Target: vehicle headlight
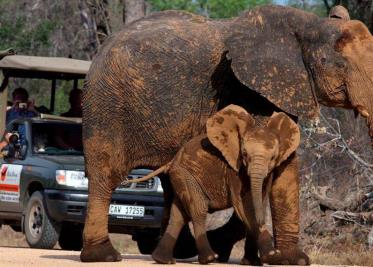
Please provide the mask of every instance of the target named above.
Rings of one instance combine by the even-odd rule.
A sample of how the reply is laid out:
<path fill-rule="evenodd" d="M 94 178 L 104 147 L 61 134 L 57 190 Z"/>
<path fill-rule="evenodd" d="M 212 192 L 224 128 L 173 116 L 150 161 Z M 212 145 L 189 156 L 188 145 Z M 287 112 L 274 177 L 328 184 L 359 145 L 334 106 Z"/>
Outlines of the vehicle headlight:
<path fill-rule="evenodd" d="M 158 177 L 157 186 L 156 192 L 163 193 L 163 187 L 162 187 L 160 179 Z"/>
<path fill-rule="evenodd" d="M 57 170 L 56 173 L 56 180 L 58 184 L 67 186 L 76 187 L 81 187 L 88 188 L 88 180 L 86 176 L 85 178 L 85 174 L 84 171 L 77 171 L 61 170 Z"/>

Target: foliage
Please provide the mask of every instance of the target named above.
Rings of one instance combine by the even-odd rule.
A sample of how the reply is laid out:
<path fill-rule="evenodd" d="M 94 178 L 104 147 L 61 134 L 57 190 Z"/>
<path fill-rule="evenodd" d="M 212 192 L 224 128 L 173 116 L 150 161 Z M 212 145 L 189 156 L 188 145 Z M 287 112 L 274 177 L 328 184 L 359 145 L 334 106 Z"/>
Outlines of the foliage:
<path fill-rule="evenodd" d="M 50 21 L 42 21 L 37 24 L 31 28 L 29 27 L 25 18 L 19 17 L 14 23 L 10 21 L 3 21 L 1 25 L 0 32 L 0 38 L 2 41 L 0 44 L 0 51 L 11 47 L 19 48 L 18 51 L 22 53 L 27 53 L 27 51 L 31 51 L 42 48 L 47 48 L 51 46 L 50 37 L 51 34 L 57 26 L 56 22 Z"/>
<path fill-rule="evenodd" d="M 215 18 L 228 18 L 239 15 L 239 13 L 246 9 L 251 8 L 258 5 L 267 4 L 271 3 L 271 0 L 177 0 L 173 1 L 167 0 L 148 0 L 152 7 L 152 9 L 158 11 L 172 9 L 180 10 L 184 10 L 203 15 L 208 17 Z"/>
<path fill-rule="evenodd" d="M 85 29 L 82 25 L 78 5 L 78 1 L 62 1 L 50 0 L 46 1 L 34 0 L 19 0 L 15 1 L 9 0 L 0 0 L 0 8 L 1 12 L 0 21 L 0 50 L 12 47 L 17 50 L 18 54 L 38 56 L 59 56 L 66 57 L 70 56 L 80 59 L 89 59 L 89 54 L 85 48 L 88 44 L 88 40 Z M 46 80 L 16 79 L 11 79 L 9 83 L 9 99 L 13 90 L 17 87 L 22 86 L 28 90 L 31 98 L 35 100 L 37 106 L 44 106 L 49 108 L 51 81 Z M 69 109 L 67 98 L 73 84 L 66 86 L 62 82 L 57 83 L 56 98 L 56 115 Z"/>
<path fill-rule="evenodd" d="M 321 17 L 326 17 L 327 15 L 327 9 L 325 6 L 324 2 L 321 0 L 287 0 L 284 2 L 287 6 L 291 6 L 297 8 L 302 9 L 306 11 L 311 12 Z"/>

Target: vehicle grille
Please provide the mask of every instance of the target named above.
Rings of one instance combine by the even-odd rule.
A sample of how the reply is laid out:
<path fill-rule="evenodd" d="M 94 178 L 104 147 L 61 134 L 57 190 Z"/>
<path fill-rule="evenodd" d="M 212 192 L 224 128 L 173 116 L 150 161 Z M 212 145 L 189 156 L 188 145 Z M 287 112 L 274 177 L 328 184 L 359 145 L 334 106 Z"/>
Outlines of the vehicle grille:
<path fill-rule="evenodd" d="M 143 182 L 137 183 L 132 183 L 120 185 L 117 189 L 122 189 L 137 190 L 135 189 L 142 190 L 151 190 L 155 189 L 156 185 L 155 178 L 152 178 L 148 180 Z M 130 175 L 129 174 L 128 179 L 134 179 L 141 178 L 141 176 L 134 175 Z"/>
<path fill-rule="evenodd" d="M 68 204 L 67 211 L 68 213 L 73 214 L 82 214 L 83 212 L 84 207 L 83 206 L 69 205 Z"/>

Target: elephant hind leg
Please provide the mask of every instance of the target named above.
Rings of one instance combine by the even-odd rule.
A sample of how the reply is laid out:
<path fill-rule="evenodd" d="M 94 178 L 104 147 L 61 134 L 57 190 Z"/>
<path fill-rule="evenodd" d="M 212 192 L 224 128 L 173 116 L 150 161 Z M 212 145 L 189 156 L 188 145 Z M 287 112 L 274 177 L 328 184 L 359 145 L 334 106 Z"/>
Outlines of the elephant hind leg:
<path fill-rule="evenodd" d="M 199 254 L 198 256 L 198 260 L 200 264 L 206 264 L 214 261 L 219 257 L 212 249 L 209 242 L 207 237 L 206 228 L 205 223 L 206 225 L 207 209 L 207 204 L 205 210 L 203 206 L 201 207 L 197 207 L 192 209 L 191 214 L 195 237 L 197 249 Z M 202 209 L 204 210 L 202 213 Z"/>
<path fill-rule="evenodd" d="M 186 223 L 188 221 L 187 216 L 183 210 L 182 206 L 179 200 L 176 197 L 172 204 L 169 223 L 167 227 L 166 231 L 163 236 L 158 245 L 152 254 L 153 259 L 158 263 L 165 264 L 171 264 L 175 263 L 175 259 L 173 257 L 173 252 L 175 245 L 177 239 L 183 227 Z"/>
<path fill-rule="evenodd" d="M 206 221 L 208 209 L 208 202 L 202 190 L 197 183 L 197 182 L 192 179 L 185 180 L 188 184 L 189 193 L 188 196 L 184 196 L 183 203 L 191 218 L 193 225 L 197 249 L 199 254 L 198 257 L 199 263 L 203 264 L 207 264 L 216 260 L 218 256 L 212 249 L 208 240 L 206 230 Z"/>
<path fill-rule="evenodd" d="M 119 156 L 119 149 L 107 143 L 107 137 L 96 135 L 85 140 L 84 143 L 86 166 L 86 173 L 89 179 L 89 189 L 88 206 L 83 235 L 83 248 L 80 257 L 83 262 L 95 262 L 118 261 L 122 259 L 120 253 L 113 248 L 108 235 L 108 216 L 109 206 L 111 201 L 112 193 L 120 183 L 122 178 L 128 174 L 129 170 L 124 162 L 123 156 Z"/>
<path fill-rule="evenodd" d="M 119 261 L 122 259 L 121 254 L 114 249 L 108 236 L 108 212 L 113 189 L 108 188 L 98 191 L 91 188 L 97 187 L 97 183 L 90 180 L 89 193 L 87 215 L 84 228 L 83 237 L 83 249 L 80 256 L 82 262 L 106 262 Z M 103 187 L 103 184 L 99 185 Z"/>

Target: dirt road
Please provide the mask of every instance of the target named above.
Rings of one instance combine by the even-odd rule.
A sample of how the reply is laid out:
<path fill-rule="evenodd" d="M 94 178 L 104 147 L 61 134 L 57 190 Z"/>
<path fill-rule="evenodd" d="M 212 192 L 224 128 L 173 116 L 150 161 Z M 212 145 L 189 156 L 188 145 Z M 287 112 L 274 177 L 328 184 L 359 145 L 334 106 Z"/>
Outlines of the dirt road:
<path fill-rule="evenodd" d="M 150 256 L 127 254 L 123 255 L 124 260 L 122 262 L 110 263 L 82 263 L 79 259 L 79 252 L 66 251 L 60 250 L 44 250 L 25 248 L 0 247 L 0 267 L 26 267 L 30 266 L 43 267 L 69 267 L 80 266 L 89 267 L 98 266 L 102 267 L 111 266 L 115 267 L 126 266 L 136 267 L 151 266 L 162 266 L 160 265 L 155 265 Z M 177 267 L 187 266 L 191 267 L 191 264 L 196 263 L 196 259 L 191 259 L 178 262 Z M 208 266 L 217 266 L 221 267 L 226 266 L 238 266 L 239 261 L 237 260 L 229 264 L 212 264 Z"/>
<path fill-rule="evenodd" d="M 86 267 L 97 266 L 103 267 L 110 266 L 116 267 L 125 266 L 137 267 L 156 266 L 166 266 L 164 265 L 155 265 L 150 256 L 130 254 L 123 254 L 124 259 L 122 262 L 108 263 L 82 263 L 79 259 L 79 252 L 66 251 L 60 250 L 44 250 L 25 248 L 0 247 L 0 267 L 26 267 L 30 266 L 43 267 L 59 267 L 82 266 Z M 196 264 L 196 257 L 195 259 L 178 261 L 177 265 L 172 266 L 181 267 L 186 266 L 190 267 Z M 221 267 L 228 266 L 238 266 L 239 260 L 235 259 L 230 261 L 229 264 L 210 264 L 207 266 L 217 266 Z M 311 265 L 315 267 L 319 265 Z"/>

